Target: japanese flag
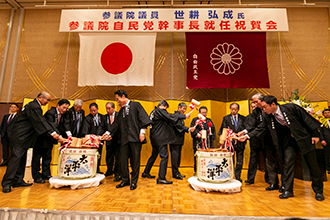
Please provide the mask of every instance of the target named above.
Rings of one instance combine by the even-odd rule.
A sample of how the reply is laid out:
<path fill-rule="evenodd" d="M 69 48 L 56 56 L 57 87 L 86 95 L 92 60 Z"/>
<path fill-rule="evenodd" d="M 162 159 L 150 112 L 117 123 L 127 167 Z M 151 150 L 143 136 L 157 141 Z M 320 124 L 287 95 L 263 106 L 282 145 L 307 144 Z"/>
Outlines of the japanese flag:
<path fill-rule="evenodd" d="M 113 86 L 121 85 L 126 86 L 153 86 L 154 65 L 155 47 L 156 33 L 122 33 L 110 34 L 88 33 L 86 34 L 79 34 L 80 38 L 80 52 L 79 59 L 78 82 L 78 86 L 108 85 Z"/>

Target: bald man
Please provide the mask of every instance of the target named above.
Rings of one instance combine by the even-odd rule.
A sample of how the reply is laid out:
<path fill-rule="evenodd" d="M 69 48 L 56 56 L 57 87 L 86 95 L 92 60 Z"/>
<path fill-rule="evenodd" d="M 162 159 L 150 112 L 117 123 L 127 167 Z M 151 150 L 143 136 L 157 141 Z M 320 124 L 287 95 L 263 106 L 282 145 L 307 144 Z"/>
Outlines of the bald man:
<path fill-rule="evenodd" d="M 5 174 L 2 180 L 3 193 L 11 192 L 11 188 L 31 186 L 33 183 L 27 183 L 23 181 L 25 170 L 26 158 L 27 150 L 33 146 L 38 135 L 42 134 L 47 133 L 57 140 L 61 143 L 64 143 L 64 139 L 60 137 L 48 123 L 42 113 L 41 106 L 45 105 L 51 100 L 51 96 L 47 91 L 43 91 L 38 94 L 37 98 L 32 101 L 26 105 L 22 110 L 21 114 L 19 114 L 15 124 L 14 125 L 11 136 L 12 150 L 11 160 L 10 160 Z"/>

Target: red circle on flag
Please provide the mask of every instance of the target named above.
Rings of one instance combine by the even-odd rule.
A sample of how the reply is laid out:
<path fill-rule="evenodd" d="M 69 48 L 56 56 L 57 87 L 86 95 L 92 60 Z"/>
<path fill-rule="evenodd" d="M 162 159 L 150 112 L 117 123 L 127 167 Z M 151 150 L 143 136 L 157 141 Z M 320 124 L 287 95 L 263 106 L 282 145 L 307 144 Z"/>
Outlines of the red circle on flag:
<path fill-rule="evenodd" d="M 131 66 L 133 59 L 133 54 L 131 50 L 126 44 L 118 42 L 114 43 L 112 43 L 107 46 L 103 51 L 101 55 L 101 64 L 105 71 L 106 71 L 111 74 L 119 74 L 124 72 Z"/>

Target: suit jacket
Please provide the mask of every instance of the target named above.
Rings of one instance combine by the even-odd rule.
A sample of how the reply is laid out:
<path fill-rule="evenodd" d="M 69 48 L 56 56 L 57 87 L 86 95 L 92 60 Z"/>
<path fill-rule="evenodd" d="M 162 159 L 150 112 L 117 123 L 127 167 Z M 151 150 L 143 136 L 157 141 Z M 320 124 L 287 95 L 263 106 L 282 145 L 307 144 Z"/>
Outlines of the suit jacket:
<path fill-rule="evenodd" d="M 161 146 L 174 143 L 175 137 L 173 126 L 178 120 L 179 119 L 185 119 L 185 115 L 172 114 L 168 113 L 166 109 L 161 109 L 157 107 L 151 112 L 150 117 L 151 121 L 152 119 L 152 123 L 150 127 L 150 138 L 152 146 Z"/>
<path fill-rule="evenodd" d="M 111 125 L 110 115 L 106 114 L 105 116 L 104 114 L 104 127 L 106 131 L 107 131 L 111 130 L 114 125 L 114 121 Z M 110 141 L 106 141 L 106 145 L 109 146 L 113 144 L 117 144 L 120 145 L 120 135 L 118 132 L 117 135 L 112 135 L 112 139 Z M 115 120 L 118 116 L 118 112 L 115 112 Z"/>
<path fill-rule="evenodd" d="M 202 127 L 199 125 L 197 125 L 195 131 L 193 132 L 191 132 L 191 136 L 193 139 L 193 148 L 195 149 L 204 147 L 202 145 L 202 140 L 201 138 L 197 138 L 197 134 L 202 130 L 206 130 L 207 132 L 207 144 L 208 148 L 214 148 L 214 141 L 216 138 L 216 131 L 213 123 L 211 119 L 210 118 L 206 118 L 206 122 L 201 123 L 203 127 Z M 194 127 L 198 119 L 198 117 L 195 117 L 191 122 L 190 127 Z M 209 121 L 211 124 L 211 132 L 208 125 L 208 124 Z"/>
<path fill-rule="evenodd" d="M 261 147 L 273 146 L 273 143 L 272 138 L 268 129 L 267 129 L 262 132 L 260 132 L 259 131 L 257 128 L 260 124 L 265 123 L 262 121 L 266 120 L 264 118 L 266 115 L 261 108 L 256 107 L 252 112 L 250 115 L 248 121 L 246 118 L 245 123 L 245 128 L 248 132 L 250 136 L 250 134 L 251 132 L 256 134 L 252 135 L 259 140 L 259 144 L 263 145 Z M 252 137 L 250 139 L 251 142 L 251 139 L 255 139 Z M 259 132 L 258 134 L 255 132 Z"/>
<path fill-rule="evenodd" d="M 15 114 L 14 116 L 8 124 L 8 121 L 10 114 L 5 114 L 7 115 L 4 115 L 0 128 L 0 134 L 1 138 L 5 136 L 7 130 L 7 134 L 8 138 L 10 138 L 12 129 L 15 122 L 17 118 L 18 114 Z"/>
<path fill-rule="evenodd" d="M 11 141 L 12 147 L 29 148 L 34 146 L 34 143 L 38 135 L 45 133 L 51 134 L 54 130 L 48 123 L 45 118 L 42 114 L 42 110 L 41 107 L 36 99 L 26 105 L 18 116 L 13 128 L 11 136 Z"/>
<path fill-rule="evenodd" d="M 238 117 L 237 126 L 236 128 L 235 125 L 234 120 L 231 114 L 228 115 L 224 116 L 223 119 L 221 127 L 218 133 L 218 135 L 221 135 L 224 128 L 228 128 L 229 127 L 235 133 L 237 133 L 245 129 L 245 118 L 243 115 L 237 114 Z M 235 150 L 243 150 L 245 147 L 245 142 L 234 141 L 233 139 L 232 143 L 234 147 Z"/>
<path fill-rule="evenodd" d="M 111 133 L 111 137 L 114 133 L 115 136 L 119 131 L 121 138 L 121 144 L 122 146 L 128 143 L 129 142 L 136 142 L 140 143 L 139 135 L 142 128 L 146 128 L 151 124 L 151 120 L 150 120 L 148 115 L 145 110 L 139 102 L 129 101 L 129 103 L 127 107 L 125 106 L 121 108 L 118 114 L 118 116 L 115 120 L 113 124 L 114 126 L 108 131 Z M 147 143 L 145 139 L 143 143 Z"/>
<path fill-rule="evenodd" d="M 324 147 L 330 147 L 330 128 L 328 128 L 323 125 L 322 125 L 320 129 L 320 141 L 326 141 L 327 143 L 328 144 Z"/>
<path fill-rule="evenodd" d="M 105 126 L 104 120 L 104 116 L 98 113 L 97 115 L 98 117 L 98 126 L 97 124 L 94 120 L 94 116 L 90 114 L 86 116 L 83 125 L 82 131 L 81 133 L 83 138 L 85 135 L 92 134 L 99 135 L 103 135 L 105 131 L 105 129 L 104 124 Z"/>
<path fill-rule="evenodd" d="M 85 117 L 85 112 L 82 108 L 79 113 L 76 113 L 75 109 L 74 111 L 74 107 L 71 107 L 67 112 L 65 116 L 65 121 L 64 125 L 66 128 L 66 130 L 70 130 L 72 134 L 73 137 L 77 137 L 80 138 L 82 133 L 82 129 Z M 79 114 L 80 115 L 79 120 L 79 130 L 77 133 L 77 125 L 78 121 L 77 118 L 77 114 Z"/>
<path fill-rule="evenodd" d="M 312 137 L 319 137 L 319 129 L 321 125 L 319 122 L 306 112 L 306 110 L 301 107 L 297 105 L 292 103 L 282 105 L 278 105 L 282 113 L 290 131 L 300 149 L 303 155 L 316 148 L 311 141 Z M 274 144 L 280 155 L 283 159 L 283 151 L 287 146 L 281 145 L 283 136 L 279 135 L 275 125 L 277 122 L 273 114 L 268 115 L 264 113 L 264 122 L 259 125 L 253 132 L 249 133 L 250 137 L 255 135 L 267 129 L 269 130 Z"/>
<path fill-rule="evenodd" d="M 251 137 L 249 141 L 250 141 L 250 148 L 252 149 L 256 149 L 260 147 L 262 147 L 262 143 L 259 138 L 255 137 Z M 252 120 L 253 122 L 254 120 L 253 115 L 252 113 L 247 116 L 246 115 L 245 122 L 245 130 L 248 127 Z"/>
<path fill-rule="evenodd" d="M 66 117 L 65 114 L 67 113 L 62 114 L 58 125 L 58 116 L 57 112 L 56 107 L 51 107 L 51 109 L 46 112 L 44 116 L 54 131 L 59 134 L 66 138 L 67 136 L 66 131 L 67 131 L 64 125 L 65 117 Z M 51 136 L 46 133 L 47 134 L 41 134 L 41 135 L 37 137 L 40 138 L 44 140 L 44 146 L 42 147 L 48 148 L 52 148 L 53 146 L 53 144 L 57 144 L 58 142 Z M 39 140 L 38 143 L 40 143 Z"/>
<path fill-rule="evenodd" d="M 178 119 L 174 126 L 175 138 L 173 142 L 173 144 L 182 145 L 184 144 L 184 141 L 185 133 L 187 133 L 189 132 L 189 128 L 185 126 L 184 119 Z M 178 115 L 183 115 L 178 111 L 177 111 L 173 114 Z"/>

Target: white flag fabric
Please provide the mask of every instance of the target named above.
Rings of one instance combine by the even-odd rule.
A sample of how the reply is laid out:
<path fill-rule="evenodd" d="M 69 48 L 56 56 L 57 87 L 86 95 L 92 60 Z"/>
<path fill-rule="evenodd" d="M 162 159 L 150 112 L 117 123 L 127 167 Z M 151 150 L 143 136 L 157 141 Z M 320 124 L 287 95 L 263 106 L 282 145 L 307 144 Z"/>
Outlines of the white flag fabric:
<path fill-rule="evenodd" d="M 153 86 L 154 65 L 155 49 L 156 33 L 123 33 L 107 34 L 91 33 L 83 34 L 79 34 L 80 40 L 79 68 L 78 73 L 78 86 L 88 86 L 103 85 L 116 86 L 120 85 L 127 86 Z"/>

